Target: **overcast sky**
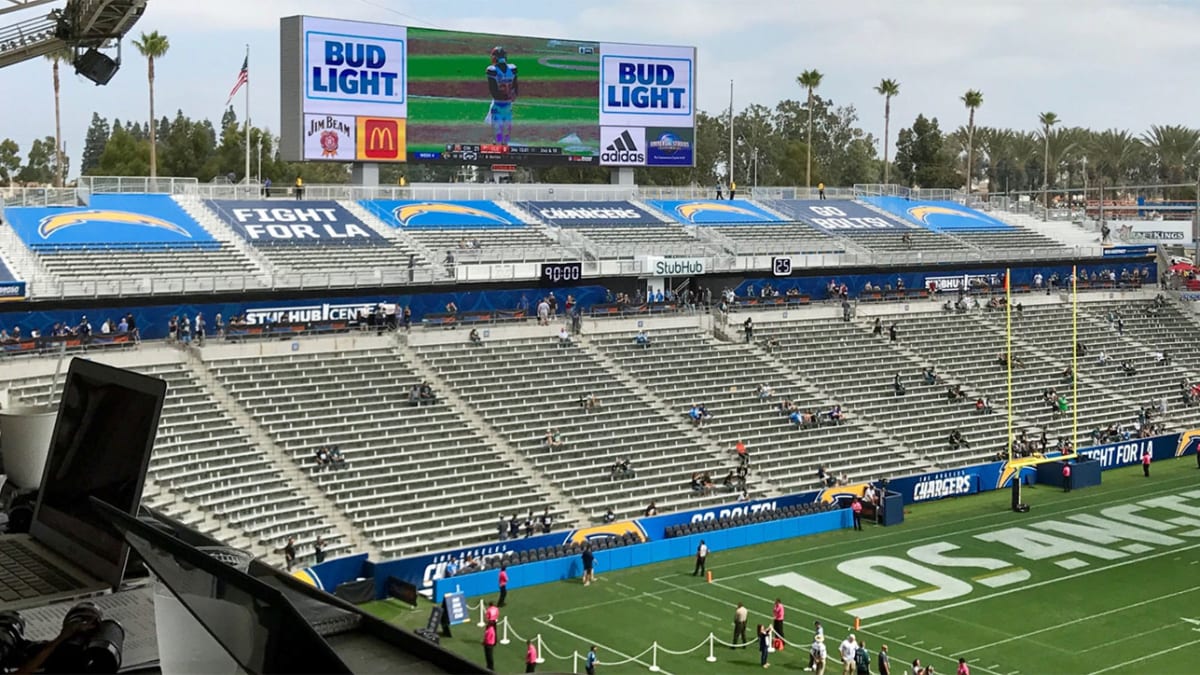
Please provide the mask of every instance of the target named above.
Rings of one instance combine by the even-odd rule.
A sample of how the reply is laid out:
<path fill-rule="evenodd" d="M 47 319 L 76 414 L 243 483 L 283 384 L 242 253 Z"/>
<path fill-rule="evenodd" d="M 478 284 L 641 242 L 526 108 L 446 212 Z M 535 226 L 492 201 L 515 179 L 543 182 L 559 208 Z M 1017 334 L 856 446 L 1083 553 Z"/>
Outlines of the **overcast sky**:
<path fill-rule="evenodd" d="M 802 69 L 816 68 L 826 75 L 819 91 L 839 104 L 854 103 L 867 130 L 882 136 L 882 100 L 872 89 L 883 76 L 901 81 L 901 94 L 893 103 L 893 135 L 920 112 L 937 116 L 946 130 L 966 122 L 959 96 L 970 87 L 983 91 L 985 103 L 976 116 L 978 125 L 1034 128 L 1039 111 L 1055 111 L 1066 125 L 1125 128 L 1139 134 L 1152 124 L 1197 124 L 1195 112 L 1200 106 L 1200 2 L 1194 0 L 856 0 L 848 2 L 797 0 L 612 0 L 585 4 L 574 0 L 441 1 L 376 0 L 149 0 L 147 11 L 132 32 L 159 30 L 169 37 L 172 50 L 157 64 L 157 112 L 172 116 L 180 107 L 189 116 L 218 119 L 248 43 L 251 48 L 251 112 L 254 122 L 279 130 L 278 22 L 281 15 L 304 14 L 443 28 L 594 40 L 696 45 L 699 108 L 711 112 L 727 108 L 730 79 L 736 82 L 736 107 L 802 96 L 794 80 Z M 92 111 L 111 117 L 144 119 L 148 113 L 145 62 L 127 40 L 122 70 L 107 87 L 97 87 L 70 72 L 63 81 L 63 134 L 75 168 Z M 24 155 L 32 138 L 53 134 L 53 102 L 49 63 L 40 59 L 0 70 L 0 136 L 19 140 Z M 28 10 L 0 18 L 3 26 L 39 10 Z"/>

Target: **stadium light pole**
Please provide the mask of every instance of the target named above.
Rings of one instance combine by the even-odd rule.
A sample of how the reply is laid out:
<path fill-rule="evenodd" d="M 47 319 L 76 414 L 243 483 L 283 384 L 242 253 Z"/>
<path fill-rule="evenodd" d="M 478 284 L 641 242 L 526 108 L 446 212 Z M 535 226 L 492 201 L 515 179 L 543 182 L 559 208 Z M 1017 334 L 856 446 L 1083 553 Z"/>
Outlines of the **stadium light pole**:
<path fill-rule="evenodd" d="M 730 79 L 729 125 L 729 155 L 727 164 L 728 168 L 728 186 L 731 191 L 734 185 L 734 79 Z"/>

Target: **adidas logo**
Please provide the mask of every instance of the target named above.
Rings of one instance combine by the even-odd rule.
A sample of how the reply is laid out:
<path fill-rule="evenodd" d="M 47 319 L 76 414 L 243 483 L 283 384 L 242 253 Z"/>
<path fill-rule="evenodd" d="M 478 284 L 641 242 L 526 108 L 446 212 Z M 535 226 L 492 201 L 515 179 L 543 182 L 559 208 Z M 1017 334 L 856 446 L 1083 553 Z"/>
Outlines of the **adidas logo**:
<path fill-rule="evenodd" d="M 637 146 L 628 130 L 624 130 L 604 151 L 601 155 L 601 161 L 608 163 L 633 164 L 643 164 L 646 158 L 644 153 Z"/>

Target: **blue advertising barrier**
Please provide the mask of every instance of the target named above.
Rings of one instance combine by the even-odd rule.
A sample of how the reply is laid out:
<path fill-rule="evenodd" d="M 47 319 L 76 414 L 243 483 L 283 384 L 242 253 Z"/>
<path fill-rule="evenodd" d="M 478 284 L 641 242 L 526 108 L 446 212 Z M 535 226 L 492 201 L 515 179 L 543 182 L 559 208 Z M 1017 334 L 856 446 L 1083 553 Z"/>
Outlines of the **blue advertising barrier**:
<path fill-rule="evenodd" d="M 369 578 L 371 569 L 367 553 L 361 553 L 346 556 L 326 561 L 320 564 L 294 571 L 291 575 L 309 583 L 319 589 L 333 593 L 334 589 L 340 584 L 360 578 Z"/>
<path fill-rule="evenodd" d="M 1089 459 L 1071 462 L 1071 473 L 1072 489 L 1080 489 L 1101 485 L 1101 470 L 1100 461 Z M 1063 461 L 1036 465 L 1036 483 L 1060 488 L 1064 486 L 1064 478 L 1062 474 Z"/>
<path fill-rule="evenodd" d="M 983 213 L 949 201 L 925 201 L 911 200 L 900 197 L 865 197 L 861 200 L 878 207 L 892 214 L 922 227 L 935 231 L 946 231 L 955 232 L 1013 230 L 1012 226 Z"/>
<path fill-rule="evenodd" d="M 767 224 L 784 222 L 780 218 L 765 211 L 746 200 L 695 200 L 689 201 L 667 200 L 652 200 L 647 203 L 682 223 L 699 225 L 712 224 L 746 223 Z"/>
<path fill-rule="evenodd" d="M 1169 434 L 1145 439 L 1137 439 L 1081 449 L 1078 454 L 1100 462 L 1101 470 L 1106 470 L 1141 463 L 1142 454 L 1146 449 L 1150 450 L 1153 462 L 1186 455 L 1195 454 L 1200 446 L 1200 430 L 1191 430 L 1186 432 Z"/>
<path fill-rule="evenodd" d="M 296 203 L 281 201 L 236 201 L 206 200 L 205 204 L 244 239 L 256 245 L 270 244 L 363 245 L 387 244 L 387 240 L 362 222 L 335 201 L 307 201 Z"/>
<path fill-rule="evenodd" d="M 932 282 L 941 292 L 955 291 L 967 284 L 982 282 L 990 285 L 997 292 L 1002 292 L 1005 267 L 982 267 L 945 273 L 920 271 L 867 274 L 852 274 L 828 276 L 791 277 L 781 276 L 772 277 L 769 282 L 781 295 L 793 288 L 815 300 L 826 299 L 829 280 L 847 284 L 851 297 L 859 297 L 867 282 L 882 289 L 886 284 L 896 289 L 901 281 L 906 289 L 927 289 Z M 1041 273 L 1046 280 L 1056 273 L 1063 280 L 1070 278 L 1072 270 L 1070 265 L 1043 266 L 1010 269 L 1014 289 L 1032 289 L 1034 276 Z M 1078 264 L 1078 273 L 1099 273 L 1111 270 L 1118 271 L 1116 261 Z M 744 279 L 735 290 L 737 296 L 758 296 L 752 289 L 761 289 L 766 279 Z M 1157 282 L 1157 266 L 1148 263 L 1141 266 L 1146 276 L 1142 284 L 1149 285 Z M 806 271 L 794 266 L 793 273 L 798 275 Z"/>
<path fill-rule="evenodd" d="M 914 225 L 904 221 L 885 216 L 855 201 L 805 200 L 772 200 L 764 203 L 777 211 L 787 214 L 799 221 L 826 232 L 840 234 L 853 235 L 860 232 L 885 231 L 898 231 L 914 229 Z"/>
<path fill-rule="evenodd" d="M 1143 257 L 1152 256 L 1157 253 L 1157 246 L 1151 245 L 1146 246 L 1116 246 L 1103 249 L 1103 256 L 1108 257 Z"/>
<path fill-rule="evenodd" d="M 610 225 L 621 226 L 659 224 L 663 222 L 647 211 L 627 201 L 592 202 L 525 201 L 518 205 L 543 221 L 559 227 L 584 226 L 590 227 Z"/>
<path fill-rule="evenodd" d="M 167 194 L 117 195 L 93 194 L 88 208 L 61 207 L 11 208 L 5 210 L 5 217 L 25 243 L 32 248 L 44 250 L 57 247 L 158 245 L 163 246 L 216 246 L 216 241 Z"/>
<path fill-rule="evenodd" d="M 598 574 L 694 556 L 701 539 L 705 541 L 710 550 L 709 565 L 719 567 L 721 551 L 852 527 L 852 514 L 847 508 L 833 511 L 719 530 L 610 549 L 595 551 L 595 570 Z M 510 566 L 506 569 L 509 576 L 508 589 L 511 590 L 579 577 L 583 571 L 580 555 Z M 498 570 L 490 570 L 433 581 L 433 601 L 438 602 L 444 593 L 460 591 L 469 598 L 496 593 L 498 588 Z"/>
<path fill-rule="evenodd" d="M 13 326 L 20 326 L 23 334 L 28 335 L 34 327 L 47 336 L 55 323 L 78 324 L 82 314 L 90 317 L 94 326 L 106 319 L 129 313 L 133 315 L 142 339 L 165 339 L 169 317 L 181 315 L 194 316 L 198 311 L 209 317 L 209 327 L 218 312 L 226 321 L 233 316 L 245 315 L 249 325 L 346 321 L 355 318 L 360 310 L 367 314 L 378 303 L 389 302 L 411 307 L 414 320 L 419 322 L 424 315 L 442 313 L 447 302 L 453 301 L 462 312 L 495 312 L 516 308 L 524 301 L 528 306 L 531 298 L 540 298 L 552 291 L 544 289 L 528 288 L 508 290 L 469 291 L 447 293 L 380 295 L 317 299 L 212 303 L 183 302 L 157 306 L 120 306 L 116 300 L 99 301 L 94 305 L 70 310 L 0 311 L 0 326 L 12 333 Z M 554 290 L 562 303 L 570 292 L 584 307 L 602 303 L 606 289 L 599 286 L 580 286 Z"/>
<path fill-rule="evenodd" d="M 26 295 L 26 283 L 18 279 L 3 259 L 0 259 L 0 302 L 7 302 L 23 300 Z"/>
<path fill-rule="evenodd" d="M 466 201 L 364 200 L 359 203 L 390 226 L 402 228 L 488 228 L 523 227 L 516 217 L 491 201 L 478 200 Z"/>

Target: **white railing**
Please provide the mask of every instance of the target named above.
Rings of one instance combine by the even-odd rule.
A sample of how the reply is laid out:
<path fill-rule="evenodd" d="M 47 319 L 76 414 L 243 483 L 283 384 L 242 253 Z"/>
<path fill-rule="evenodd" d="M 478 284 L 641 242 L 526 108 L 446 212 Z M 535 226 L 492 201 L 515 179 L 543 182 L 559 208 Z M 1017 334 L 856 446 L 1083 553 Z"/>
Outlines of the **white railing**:
<path fill-rule="evenodd" d="M 65 206 L 73 207 L 87 204 L 89 192 L 86 188 L 64 188 L 42 187 L 33 188 L 21 187 L 0 188 L 0 207 L 32 207 Z"/>
<path fill-rule="evenodd" d="M 92 193 L 157 193 L 180 194 L 186 193 L 188 186 L 194 186 L 199 184 L 199 179 L 187 177 L 164 177 L 154 178 L 133 176 L 125 177 L 101 176 L 81 176 L 78 180 L 78 185 L 87 189 Z"/>

